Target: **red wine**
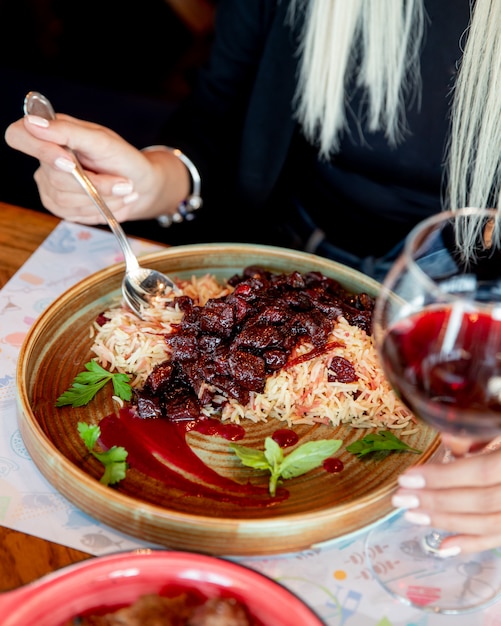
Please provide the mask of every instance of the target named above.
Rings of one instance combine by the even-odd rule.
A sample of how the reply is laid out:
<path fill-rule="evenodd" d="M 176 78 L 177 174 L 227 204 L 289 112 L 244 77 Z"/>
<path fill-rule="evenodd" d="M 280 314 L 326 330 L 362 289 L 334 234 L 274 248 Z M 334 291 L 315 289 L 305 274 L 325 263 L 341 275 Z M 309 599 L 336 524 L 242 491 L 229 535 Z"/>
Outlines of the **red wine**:
<path fill-rule="evenodd" d="M 389 330 L 382 347 L 383 364 L 390 382 L 413 412 L 441 430 L 458 434 L 467 434 L 481 438 L 495 436 L 501 432 L 501 320 L 492 318 L 488 313 L 468 311 L 459 305 L 455 307 L 429 308 L 399 321 Z"/>

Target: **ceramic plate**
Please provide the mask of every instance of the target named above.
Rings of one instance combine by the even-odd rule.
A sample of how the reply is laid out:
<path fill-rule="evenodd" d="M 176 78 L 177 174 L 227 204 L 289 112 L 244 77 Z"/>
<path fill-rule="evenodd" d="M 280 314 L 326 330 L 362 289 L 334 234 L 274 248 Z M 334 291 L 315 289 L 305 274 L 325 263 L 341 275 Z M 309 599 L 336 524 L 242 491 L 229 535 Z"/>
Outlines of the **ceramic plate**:
<path fill-rule="evenodd" d="M 391 496 L 397 485 L 397 476 L 410 465 L 426 463 L 440 445 L 436 432 L 425 425 L 406 441 L 423 454 L 392 454 L 382 461 L 369 458 L 363 461 L 344 451 L 337 453 L 345 468 L 337 474 L 319 470 L 285 482 L 289 497 L 269 506 L 254 502 L 237 504 L 223 486 L 217 497 L 192 497 L 181 489 L 150 477 L 136 469 L 129 469 L 126 479 L 113 488 L 100 485 L 101 465 L 87 454 L 77 431 L 78 421 L 97 421 L 117 410 L 110 393 L 101 393 L 87 406 L 80 408 L 55 408 L 55 400 L 65 390 L 91 357 L 89 327 L 98 314 L 119 296 L 124 265 L 117 265 L 90 276 L 60 296 L 34 323 L 21 349 L 17 371 L 19 425 L 27 449 L 41 472 L 56 489 L 87 514 L 129 535 L 175 549 L 200 551 L 215 555 L 258 555 L 298 551 L 362 528 L 387 515 L 392 509 Z M 349 290 L 376 295 L 378 284 L 365 276 L 336 263 L 308 254 L 274 247 L 237 244 L 207 244 L 175 247 L 144 257 L 143 264 L 182 279 L 210 272 L 220 279 L 239 273 L 248 265 L 259 264 L 273 271 L 281 272 L 314 270 L 336 279 Z M 190 432 L 189 445 L 203 463 L 232 483 L 244 484 L 256 475 L 236 461 L 226 438 Z M 301 443 L 314 439 L 341 438 L 346 446 L 364 433 L 348 426 L 334 428 L 324 425 L 296 427 Z M 245 437 L 239 444 L 257 447 L 281 425 L 271 420 L 267 424 L 245 425 Z"/>
<path fill-rule="evenodd" d="M 244 604 L 258 623 L 268 626 L 290 626 L 290 616 L 294 615 L 295 623 L 305 626 L 322 626 L 321 620 L 301 601 L 292 593 L 279 584 L 251 569 L 226 560 L 209 556 L 179 552 L 168 552 L 159 550 L 122 553 L 104 557 L 94 558 L 60 570 L 20 589 L 0 595 L 0 612 L 3 626 L 65 626 L 73 618 L 86 612 L 98 610 L 112 610 L 133 603 L 144 594 L 159 594 L 167 596 L 175 596 L 184 591 L 190 592 L 203 600 L 216 597 L 233 598 Z"/>

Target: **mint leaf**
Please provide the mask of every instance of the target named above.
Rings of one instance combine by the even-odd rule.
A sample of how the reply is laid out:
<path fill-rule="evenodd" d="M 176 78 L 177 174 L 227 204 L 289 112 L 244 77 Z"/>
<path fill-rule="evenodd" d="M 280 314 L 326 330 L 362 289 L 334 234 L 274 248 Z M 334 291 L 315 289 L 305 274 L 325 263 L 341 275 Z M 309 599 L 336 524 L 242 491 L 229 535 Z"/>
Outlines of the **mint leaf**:
<path fill-rule="evenodd" d="M 244 465 L 255 469 L 266 470 L 270 467 L 263 451 L 257 449 L 239 445 L 237 444 L 231 444 L 230 446 Z"/>
<path fill-rule="evenodd" d="M 128 455 L 127 451 L 121 446 L 113 446 L 108 450 L 104 452 L 98 452 L 94 450 L 101 433 L 99 425 L 89 425 L 80 421 L 77 425 L 78 431 L 88 451 L 98 460 L 104 465 L 104 473 L 100 480 L 102 484 L 107 485 L 114 484 L 125 478 L 127 467 L 126 459 Z"/>
<path fill-rule="evenodd" d="M 265 457 L 269 465 L 270 476 L 269 483 L 269 492 L 273 497 L 276 493 L 277 486 L 281 476 L 281 468 L 284 457 L 282 449 L 272 437 L 267 437 L 265 440 Z"/>
<path fill-rule="evenodd" d="M 365 436 L 360 440 L 354 442 L 346 447 L 346 450 L 361 457 L 373 452 L 390 451 L 405 451 L 420 454 L 422 451 L 411 447 L 402 441 L 390 431 L 381 431 L 378 433 L 372 433 Z"/>
<path fill-rule="evenodd" d="M 303 474 L 318 467 L 328 458 L 335 454 L 342 444 L 342 440 L 320 440 L 308 442 L 300 446 L 285 457 L 281 467 L 281 474 L 284 479 L 295 477 Z"/>
<path fill-rule="evenodd" d="M 324 461 L 335 453 L 341 446 L 342 440 L 321 440 L 308 442 L 299 446 L 288 455 L 284 455 L 282 448 L 270 437 L 266 437 L 264 444 L 266 449 L 263 451 L 239 445 L 234 443 L 230 444 L 230 448 L 234 451 L 244 465 L 260 470 L 270 471 L 269 492 L 271 496 L 275 496 L 277 487 L 281 479 L 297 477 L 319 467 Z"/>

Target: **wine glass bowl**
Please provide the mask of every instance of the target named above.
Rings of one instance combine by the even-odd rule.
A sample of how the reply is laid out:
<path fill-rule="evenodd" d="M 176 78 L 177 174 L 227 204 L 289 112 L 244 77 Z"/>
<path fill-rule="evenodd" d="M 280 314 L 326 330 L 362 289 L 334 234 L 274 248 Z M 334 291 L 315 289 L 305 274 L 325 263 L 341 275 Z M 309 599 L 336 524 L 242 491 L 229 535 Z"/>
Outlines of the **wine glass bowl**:
<path fill-rule="evenodd" d="M 376 301 L 373 319 L 374 340 L 386 376 L 394 389 L 419 420 L 423 420 L 441 432 L 479 444 L 486 443 L 501 434 L 501 259 L 498 214 L 496 210 L 467 208 L 438 214 L 421 222 L 408 235 L 402 253 L 386 276 Z M 501 593 L 501 561 L 499 550 L 473 555 L 453 555 L 440 548 L 442 539 L 450 533 L 410 524 L 400 515 L 369 534 L 366 547 L 368 561 L 375 577 L 391 594 L 407 603 L 439 613 L 458 613 L 477 609 L 493 601 Z M 372 555 L 382 551 L 394 566 L 389 574 L 382 572 L 372 560 Z"/>
<path fill-rule="evenodd" d="M 501 259 L 491 240 L 489 248 L 479 242 L 477 255 L 469 261 L 463 258 L 453 237 L 456 221 L 478 216 L 478 211 L 467 209 L 456 213 L 443 213 L 422 223 L 409 235 L 402 255 L 388 274 L 377 300 L 374 315 L 374 338 L 386 375 L 397 392 L 416 415 L 441 431 L 479 441 L 489 441 L 501 433 Z M 484 210 L 483 214 L 487 224 L 495 217 L 495 212 Z"/>

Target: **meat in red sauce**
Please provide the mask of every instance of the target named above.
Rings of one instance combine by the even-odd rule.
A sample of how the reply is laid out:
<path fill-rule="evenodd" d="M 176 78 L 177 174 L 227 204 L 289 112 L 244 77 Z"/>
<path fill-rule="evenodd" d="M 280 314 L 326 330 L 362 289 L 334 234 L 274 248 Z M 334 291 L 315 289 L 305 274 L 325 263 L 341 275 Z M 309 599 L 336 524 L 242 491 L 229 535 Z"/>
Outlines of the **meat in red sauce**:
<path fill-rule="evenodd" d="M 171 360 L 157 366 L 150 375 L 142 389 L 136 392 L 137 411 L 141 418 L 166 417 L 173 420 L 199 419 L 201 406 L 211 401 L 216 387 L 227 397 L 233 398 L 243 405 L 248 404 L 250 391 L 263 392 L 268 376 L 287 365 L 295 348 L 303 342 L 312 343 L 315 356 L 326 348 L 333 322 L 342 315 L 350 324 L 361 328 L 370 334 L 374 300 L 368 294 L 351 294 L 336 281 L 317 272 L 280 274 L 271 272 L 259 266 L 248 266 L 241 275 L 236 275 L 228 281 L 235 291 L 224 297 L 210 300 L 203 306 L 197 306 L 189 296 L 181 296 L 175 299 L 184 314 L 177 331 L 165 338 L 172 351 Z M 338 361 L 332 369 L 332 376 L 347 382 L 354 369 L 349 362 L 343 363 Z"/>

